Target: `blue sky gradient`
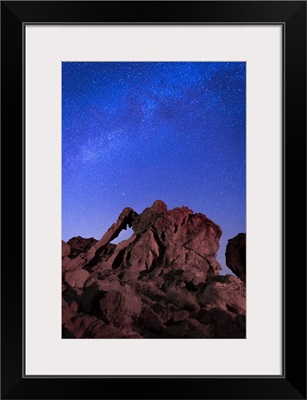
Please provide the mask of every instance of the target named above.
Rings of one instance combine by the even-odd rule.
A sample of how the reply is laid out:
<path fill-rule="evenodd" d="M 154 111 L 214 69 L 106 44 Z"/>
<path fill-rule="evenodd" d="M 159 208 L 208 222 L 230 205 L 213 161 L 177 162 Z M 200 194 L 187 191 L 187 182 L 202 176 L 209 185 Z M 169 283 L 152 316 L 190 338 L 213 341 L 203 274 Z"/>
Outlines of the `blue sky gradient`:
<path fill-rule="evenodd" d="M 225 273 L 225 247 L 229 239 L 246 229 L 246 63 L 233 62 L 62 62 L 62 236 L 65 241 L 74 236 L 93 237 L 99 239 L 117 218 L 122 209 L 128 206 L 140 212 L 158 199 L 164 200 L 169 209 L 184 205 L 196 212 L 204 213 L 223 229 L 218 258 Z"/>

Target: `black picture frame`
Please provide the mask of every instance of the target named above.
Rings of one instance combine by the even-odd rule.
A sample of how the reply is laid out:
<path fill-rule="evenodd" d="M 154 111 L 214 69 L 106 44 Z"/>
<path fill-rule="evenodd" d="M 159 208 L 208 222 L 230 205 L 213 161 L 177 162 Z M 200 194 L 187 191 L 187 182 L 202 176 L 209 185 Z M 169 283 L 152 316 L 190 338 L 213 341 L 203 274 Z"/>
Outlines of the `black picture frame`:
<path fill-rule="evenodd" d="M 306 1 L 197 1 L 193 2 L 177 1 L 163 2 L 72 1 L 1 1 L 1 84 L 2 90 L 1 121 L 1 176 L 2 180 L 1 213 L 2 218 L 1 285 L 1 395 L 3 399 L 142 399 L 306 399 L 306 144 Z M 283 376 L 189 377 L 172 376 L 162 377 L 127 377 L 111 378 L 91 377 L 87 378 L 69 377 L 23 377 L 24 358 L 23 351 L 23 306 L 23 279 L 25 235 L 24 218 L 25 187 L 24 174 L 24 103 L 23 63 L 24 59 L 23 30 L 26 23 L 125 24 L 197 24 L 282 24 L 284 34 L 284 81 L 283 85 L 284 103 L 283 181 L 284 195 L 283 199 L 284 289 Z M 264 221 L 264 229 L 269 229 L 270 221 Z"/>

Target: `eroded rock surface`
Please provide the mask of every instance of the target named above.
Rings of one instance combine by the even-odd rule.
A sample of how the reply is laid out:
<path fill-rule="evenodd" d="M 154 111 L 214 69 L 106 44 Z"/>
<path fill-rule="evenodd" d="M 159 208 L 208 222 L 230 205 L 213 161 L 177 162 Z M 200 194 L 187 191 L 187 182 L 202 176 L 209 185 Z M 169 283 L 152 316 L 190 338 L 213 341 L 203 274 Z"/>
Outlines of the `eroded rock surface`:
<path fill-rule="evenodd" d="M 237 276 L 244 282 L 246 281 L 246 233 L 241 233 L 229 240 L 226 249 L 226 264 L 233 273 Z"/>
<path fill-rule="evenodd" d="M 108 337 L 141 338 L 187 337 L 192 338 L 231 337 L 245 337 L 245 285 L 241 282 L 243 270 L 238 264 L 236 253 L 231 246 L 235 238 L 231 240 L 229 260 L 233 271 L 238 273 L 239 278 L 229 275 L 223 276 L 219 275 L 221 267 L 216 259 L 222 229 L 203 214 L 195 213 L 186 206 L 169 210 L 163 201 L 157 200 L 139 215 L 131 208 L 125 208 L 117 220 L 99 240 L 76 237 L 62 243 L 63 292 L 63 337 L 86 338 L 104 338 Z M 129 226 L 134 232 L 131 237 L 117 245 L 109 243 Z"/>
<path fill-rule="evenodd" d="M 72 257 L 84 252 L 88 251 L 90 247 L 98 241 L 92 237 L 87 239 L 86 239 L 79 236 L 78 237 L 74 237 L 70 239 L 67 243 L 70 247 L 70 254 Z"/>

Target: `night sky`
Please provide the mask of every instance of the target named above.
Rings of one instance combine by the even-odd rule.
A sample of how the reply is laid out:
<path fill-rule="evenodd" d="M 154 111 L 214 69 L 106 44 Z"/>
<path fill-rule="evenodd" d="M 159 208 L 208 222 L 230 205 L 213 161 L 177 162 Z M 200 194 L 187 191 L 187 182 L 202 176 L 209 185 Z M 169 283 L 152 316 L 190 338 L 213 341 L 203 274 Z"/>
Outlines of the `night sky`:
<path fill-rule="evenodd" d="M 218 258 L 225 273 L 225 248 L 228 240 L 241 232 L 246 232 L 246 98 L 246 74 L 245 63 L 236 62 L 63 62 L 62 67 L 62 236 L 65 241 L 74 236 L 101 238 L 125 207 L 131 207 L 139 213 L 158 199 L 164 200 L 169 209 L 185 205 L 195 212 L 201 212 L 221 226 L 223 231 Z M 117 241 L 131 235 L 128 230 Z"/>

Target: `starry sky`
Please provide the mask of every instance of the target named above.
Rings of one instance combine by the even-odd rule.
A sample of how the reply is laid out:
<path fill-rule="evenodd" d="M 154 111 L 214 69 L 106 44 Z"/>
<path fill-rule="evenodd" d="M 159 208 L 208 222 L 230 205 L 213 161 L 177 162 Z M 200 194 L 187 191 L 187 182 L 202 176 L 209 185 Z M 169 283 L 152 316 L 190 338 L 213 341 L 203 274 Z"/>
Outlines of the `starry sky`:
<path fill-rule="evenodd" d="M 62 62 L 62 238 L 66 241 L 74 236 L 101 238 L 125 207 L 131 207 L 139 213 L 158 199 L 164 200 L 169 209 L 185 205 L 195 212 L 201 212 L 218 224 L 223 230 L 218 257 L 224 273 L 229 272 L 225 264 L 225 249 L 228 240 L 241 232 L 246 232 L 246 67 L 244 62 Z M 132 233 L 128 230 L 123 232 L 115 242 L 121 241 Z"/>

